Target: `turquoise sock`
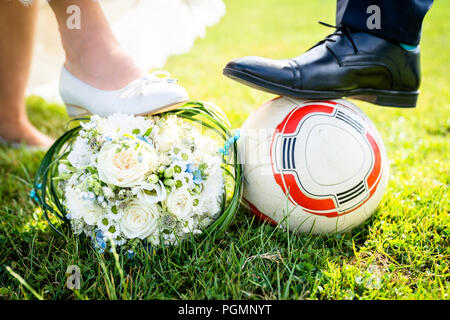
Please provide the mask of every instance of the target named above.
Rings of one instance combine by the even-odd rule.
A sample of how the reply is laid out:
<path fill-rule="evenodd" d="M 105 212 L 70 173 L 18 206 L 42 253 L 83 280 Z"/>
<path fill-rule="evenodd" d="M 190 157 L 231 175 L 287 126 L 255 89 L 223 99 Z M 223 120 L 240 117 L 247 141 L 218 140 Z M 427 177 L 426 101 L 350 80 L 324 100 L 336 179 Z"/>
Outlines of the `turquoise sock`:
<path fill-rule="evenodd" d="M 412 45 L 401 43 L 399 43 L 401 47 L 408 51 L 416 50 L 415 49 L 419 46 L 417 45 Z"/>

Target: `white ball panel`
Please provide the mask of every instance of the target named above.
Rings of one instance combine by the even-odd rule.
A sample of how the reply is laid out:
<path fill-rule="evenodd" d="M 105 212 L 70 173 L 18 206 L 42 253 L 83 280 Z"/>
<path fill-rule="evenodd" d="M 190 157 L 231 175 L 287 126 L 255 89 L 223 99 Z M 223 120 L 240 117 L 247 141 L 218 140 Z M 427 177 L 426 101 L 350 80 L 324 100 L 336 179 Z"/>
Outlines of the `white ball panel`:
<path fill-rule="evenodd" d="M 243 125 L 239 148 L 244 165 L 244 197 L 262 213 L 276 221 L 285 221 L 291 231 L 318 233 L 346 232 L 359 225 L 371 215 L 380 202 L 387 184 L 388 172 L 388 163 L 384 147 L 379 134 L 372 123 L 362 111 L 348 101 L 342 99 L 333 101 L 339 104 L 336 110 L 341 110 L 361 122 L 375 139 L 380 149 L 382 176 L 374 194 L 368 200 L 370 190 L 366 190 L 367 195 L 364 203 L 352 211 L 341 215 L 326 216 L 330 211 L 311 213 L 303 207 L 288 200 L 287 196 L 275 179 L 270 156 L 275 129 L 295 107 L 303 105 L 304 101 L 283 97 L 269 102 L 254 112 Z M 334 190 L 335 194 L 349 189 L 366 176 L 365 174 L 371 170 L 373 152 L 363 136 L 345 128 L 346 123 L 329 116 L 318 117 L 303 120 L 305 125 L 297 138 L 294 155 L 297 174 L 308 191 L 321 192 L 325 195 Z M 276 161 L 281 162 L 283 146 L 280 144 L 272 150 Z M 274 163 L 276 168 L 285 170 L 284 164 Z M 346 204 L 352 208 L 356 206 L 349 200 Z M 284 219 L 289 210 L 289 220 Z M 299 163 L 300 159 L 305 163 Z"/>

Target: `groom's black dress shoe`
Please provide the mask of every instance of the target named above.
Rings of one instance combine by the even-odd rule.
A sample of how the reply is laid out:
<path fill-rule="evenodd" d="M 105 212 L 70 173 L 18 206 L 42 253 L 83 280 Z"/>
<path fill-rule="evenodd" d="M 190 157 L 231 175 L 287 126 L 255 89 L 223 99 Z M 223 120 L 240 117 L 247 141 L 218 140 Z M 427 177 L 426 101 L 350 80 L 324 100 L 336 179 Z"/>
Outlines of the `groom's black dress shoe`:
<path fill-rule="evenodd" d="M 332 99 L 346 97 L 362 100 L 384 106 L 409 107 L 415 107 L 419 91 L 420 79 L 420 51 L 419 47 L 411 51 L 407 51 L 397 44 L 372 35 L 367 33 L 352 31 L 347 27 L 339 27 L 336 31 L 317 44 L 301 56 L 292 59 L 276 60 L 257 57 L 245 57 L 229 62 L 223 71 L 224 75 L 249 86 L 275 94 L 299 98 L 316 99 Z"/>

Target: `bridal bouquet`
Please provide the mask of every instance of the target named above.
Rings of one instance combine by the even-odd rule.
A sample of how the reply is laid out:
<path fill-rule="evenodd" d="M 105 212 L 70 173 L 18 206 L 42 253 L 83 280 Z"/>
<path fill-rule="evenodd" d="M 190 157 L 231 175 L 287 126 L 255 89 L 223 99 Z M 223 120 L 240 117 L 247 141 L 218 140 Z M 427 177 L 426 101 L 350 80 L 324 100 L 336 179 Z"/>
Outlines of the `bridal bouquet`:
<path fill-rule="evenodd" d="M 76 235 L 83 234 L 91 238 L 96 247 L 104 251 L 107 238 L 117 246 L 125 246 L 140 240 L 153 245 L 174 245 L 191 235 L 220 233 L 228 226 L 237 210 L 242 190 L 241 168 L 237 161 L 236 142 L 238 136 L 233 135 L 227 119 L 219 109 L 203 103 L 190 103 L 182 107 L 162 115 L 145 117 L 115 114 L 105 118 L 94 116 L 81 122 L 79 126 L 67 132 L 51 147 L 45 156 L 38 171 L 32 196 L 41 206 L 45 216 L 53 228 L 61 233 L 49 217 L 49 213 L 65 222 Z M 231 184 L 233 192 L 226 192 Z"/>

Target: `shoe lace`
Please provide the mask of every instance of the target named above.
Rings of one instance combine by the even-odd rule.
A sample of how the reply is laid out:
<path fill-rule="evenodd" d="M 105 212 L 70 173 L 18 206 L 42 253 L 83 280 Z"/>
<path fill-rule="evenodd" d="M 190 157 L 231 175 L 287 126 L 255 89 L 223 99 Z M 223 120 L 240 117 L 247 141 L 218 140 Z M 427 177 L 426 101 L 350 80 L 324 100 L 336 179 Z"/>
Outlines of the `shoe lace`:
<path fill-rule="evenodd" d="M 336 26 L 320 21 L 318 23 L 327 27 L 335 28 L 336 30 L 335 32 L 329 35 L 322 40 L 317 43 L 313 48 L 324 43 L 328 41 L 332 42 L 336 42 L 337 40 L 331 37 L 336 36 L 347 36 L 350 41 L 351 42 L 353 47 L 356 54 L 359 52 L 358 47 L 357 47 L 353 38 L 352 33 L 349 27 L 347 26 Z"/>
<path fill-rule="evenodd" d="M 164 70 L 159 70 L 151 73 L 143 77 L 132 82 L 124 88 L 120 96 L 124 98 L 128 98 L 133 97 L 137 95 L 145 95 L 148 89 L 152 84 L 164 82 L 169 83 L 176 83 L 179 81 L 170 77 L 170 73 Z"/>

